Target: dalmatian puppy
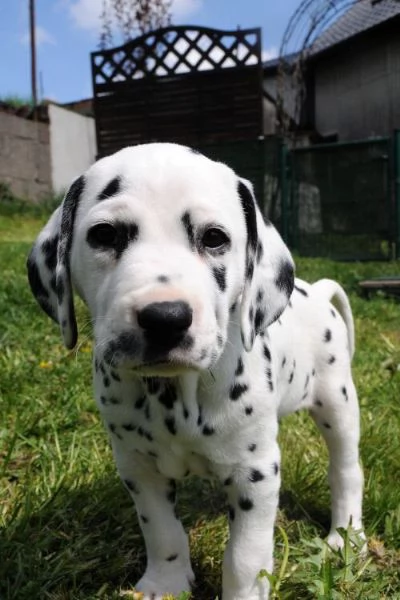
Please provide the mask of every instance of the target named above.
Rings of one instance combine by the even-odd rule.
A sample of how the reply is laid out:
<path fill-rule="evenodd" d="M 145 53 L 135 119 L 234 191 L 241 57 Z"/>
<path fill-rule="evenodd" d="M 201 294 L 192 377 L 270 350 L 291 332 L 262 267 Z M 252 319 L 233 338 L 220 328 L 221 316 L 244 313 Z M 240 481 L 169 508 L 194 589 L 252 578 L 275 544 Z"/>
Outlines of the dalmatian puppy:
<path fill-rule="evenodd" d="M 273 570 L 273 532 L 280 482 L 280 452 L 277 441 L 279 416 L 302 408 L 308 409 L 326 440 L 330 456 L 329 478 L 332 495 L 332 527 L 327 541 L 334 546 L 342 544 L 336 528 L 350 525 L 361 530 L 362 474 L 359 463 L 359 410 L 351 373 L 351 360 L 354 348 L 353 322 L 347 297 L 338 283 L 325 279 L 313 285 L 294 279 L 293 259 L 274 227 L 262 218 L 249 183 L 239 178 L 231 169 L 188 148 L 173 144 L 147 144 L 125 149 L 99 161 L 73 183 L 64 200 L 37 238 L 28 260 L 29 281 L 34 295 L 45 312 L 59 324 L 66 348 L 73 348 L 77 341 L 77 327 L 74 312 L 73 287 L 88 306 L 94 327 L 94 354 L 93 369 L 95 398 L 109 433 L 119 474 L 135 504 L 147 551 L 147 567 L 136 588 L 148 600 L 189 590 L 194 580 L 187 537 L 175 513 L 176 481 L 190 474 L 218 478 L 228 496 L 230 535 L 223 562 L 223 600 L 266 600 L 269 589 L 268 579 L 257 577 L 261 569 Z"/>

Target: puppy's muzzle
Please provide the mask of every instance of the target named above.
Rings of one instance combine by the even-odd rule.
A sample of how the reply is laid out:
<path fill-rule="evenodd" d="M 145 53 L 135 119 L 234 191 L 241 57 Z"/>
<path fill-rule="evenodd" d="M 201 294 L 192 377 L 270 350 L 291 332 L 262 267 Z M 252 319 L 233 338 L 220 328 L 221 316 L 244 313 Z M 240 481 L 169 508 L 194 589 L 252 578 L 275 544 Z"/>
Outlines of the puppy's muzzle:
<path fill-rule="evenodd" d="M 147 305 L 137 313 L 137 319 L 139 326 L 143 329 L 145 339 L 150 347 L 156 347 L 165 351 L 174 348 L 181 342 L 192 323 L 192 310 L 188 303 L 182 301 L 164 302 L 155 302 Z"/>

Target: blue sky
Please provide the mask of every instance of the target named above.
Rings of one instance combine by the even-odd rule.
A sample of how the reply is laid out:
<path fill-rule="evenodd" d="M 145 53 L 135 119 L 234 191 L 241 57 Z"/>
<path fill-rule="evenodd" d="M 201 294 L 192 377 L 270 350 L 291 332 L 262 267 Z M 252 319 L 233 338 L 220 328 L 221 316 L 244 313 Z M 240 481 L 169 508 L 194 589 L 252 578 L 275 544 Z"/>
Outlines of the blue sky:
<path fill-rule="evenodd" d="M 99 29 L 98 18 L 103 0 L 36 0 L 37 51 L 38 85 L 39 95 L 60 102 L 67 102 L 91 96 L 90 52 L 98 49 Z M 256 27 L 262 27 L 264 58 L 276 55 L 288 20 L 299 5 L 300 0 L 173 0 L 173 23 L 200 25 L 225 29 Z M 30 97 L 30 74 L 28 0 L 3 0 L 0 4 L 0 97 L 11 95 Z"/>

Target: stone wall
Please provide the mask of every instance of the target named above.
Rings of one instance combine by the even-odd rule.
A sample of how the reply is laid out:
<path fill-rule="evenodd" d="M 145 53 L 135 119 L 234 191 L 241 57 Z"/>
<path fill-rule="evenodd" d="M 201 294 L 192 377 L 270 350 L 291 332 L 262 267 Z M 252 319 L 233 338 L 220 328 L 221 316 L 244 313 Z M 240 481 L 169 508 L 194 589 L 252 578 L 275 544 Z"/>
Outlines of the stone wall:
<path fill-rule="evenodd" d="M 34 201 L 38 201 L 51 193 L 52 188 L 51 179 L 51 168 L 49 138 L 49 123 L 36 122 L 4 112 L 0 112 L 0 180 L 9 184 L 12 191 L 16 196 Z"/>

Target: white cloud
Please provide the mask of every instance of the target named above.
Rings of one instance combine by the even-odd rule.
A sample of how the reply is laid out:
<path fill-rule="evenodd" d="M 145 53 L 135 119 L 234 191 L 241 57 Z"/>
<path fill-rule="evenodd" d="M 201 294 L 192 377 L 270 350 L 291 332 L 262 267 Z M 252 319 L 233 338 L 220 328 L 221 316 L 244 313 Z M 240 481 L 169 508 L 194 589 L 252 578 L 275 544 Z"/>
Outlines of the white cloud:
<path fill-rule="evenodd" d="M 100 21 L 100 17 L 103 6 L 103 0 L 75 0 L 69 3 L 69 11 L 75 24 L 81 29 L 99 31 L 101 26 Z M 176 19 L 180 21 L 190 16 L 201 8 L 203 0 L 172 0 L 171 12 L 173 22 Z"/>
<path fill-rule="evenodd" d="M 49 44 L 56 45 L 56 40 L 50 33 L 40 26 L 35 26 L 35 35 L 36 45 L 39 46 L 45 44 Z M 26 45 L 30 43 L 30 33 L 28 32 L 22 35 L 20 39 L 21 43 Z"/>
<path fill-rule="evenodd" d="M 262 61 L 265 62 L 278 57 L 279 56 L 279 52 L 277 47 L 273 46 L 272 47 L 262 50 Z"/>

